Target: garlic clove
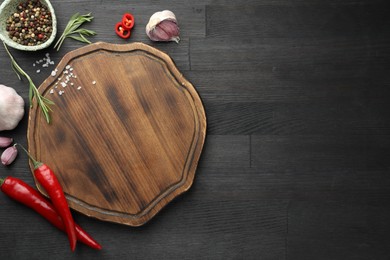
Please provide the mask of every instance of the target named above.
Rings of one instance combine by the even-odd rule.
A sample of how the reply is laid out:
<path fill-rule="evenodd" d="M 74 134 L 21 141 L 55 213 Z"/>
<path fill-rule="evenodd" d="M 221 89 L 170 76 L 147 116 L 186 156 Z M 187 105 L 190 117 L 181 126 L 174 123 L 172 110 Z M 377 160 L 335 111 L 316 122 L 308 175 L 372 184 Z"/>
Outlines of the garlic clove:
<path fill-rule="evenodd" d="M 5 150 L 4 151 L 1 156 L 1 160 L 2 164 L 6 166 L 11 164 L 15 159 L 17 156 L 18 152 L 15 146 L 10 146 L 12 147 L 9 147 Z"/>
<path fill-rule="evenodd" d="M 7 130 L 11 130 L 15 128 L 23 117 L 24 115 L 24 102 L 23 98 L 19 95 L 17 93 L 14 89 L 0 84 L 0 131 Z"/>
<path fill-rule="evenodd" d="M 177 42 L 181 39 L 176 35 L 179 35 L 179 29 L 176 23 L 172 21 L 169 20 L 165 20 L 160 23 L 159 23 L 154 31 L 156 34 L 157 38 L 159 38 L 165 41 L 175 41 Z"/>
<path fill-rule="evenodd" d="M 175 41 L 177 44 L 180 40 L 180 30 L 174 13 L 168 10 L 163 11 L 154 13 L 151 17 L 146 27 L 146 33 L 152 41 Z"/>
<path fill-rule="evenodd" d="M 7 147 L 12 144 L 13 140 L 12 138 L 6 137 L 0 137 L 0 147 L 3 148 Z"/>

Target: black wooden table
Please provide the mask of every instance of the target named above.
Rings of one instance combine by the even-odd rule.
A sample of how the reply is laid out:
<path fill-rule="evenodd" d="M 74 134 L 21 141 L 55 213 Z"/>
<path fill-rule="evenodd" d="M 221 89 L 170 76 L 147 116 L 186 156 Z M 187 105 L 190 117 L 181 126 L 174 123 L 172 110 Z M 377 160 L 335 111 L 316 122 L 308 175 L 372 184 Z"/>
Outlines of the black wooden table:
<path fill-rule="evenodd" d="M 204 103 L 208 120 L 207 139 L 192 188 L 166 207 L 146 225 L 136 228 L 101 221 L 73 212 L 76 221 L 92 234 L 105 248 L 100 252 L 80 244 L 74 253 L 70 252 L 67 237 L 29 209 L 0 194 L 0 259 L 298 259 L 390 259 L 390 72 L 390 18 L 388 1 L 366 0 L 325 1 L 281 0 L 119 1 L 98 1 L 52 0 L 58 19 L 58 29 L 61 34 L 71 14 L 92 12 L 95 18 L 87 27 L 99 33 L 91 40 L 113 43 L 143 42 L 168 53 L 188 80 L 196 87 Z M 145 26 L 153 12 L 170 9 L 177 15 L 181 30 L 181 43 L 153 43 L 145 35 Z M 52 49 L 31 53 L 11 49 L 13 55 L 37 85 L 41 84 L 54 67 L 38 69 L 31 64 L 48 54 L 57 65 L 65 53 L 84 45 L 67 39 L 59 52 Z M 19 81 L 12 70 L 5 49 L 0 47 L 0 83 L 12 87 L 28 102 L 28 85 L 26 80 Z M 34 185 L 25 154 L 21 154 L 10 167 L 0 167 L 1 177 L 14 176 Z M 115 36 L 113 28 L 124 12 L 134 13 L 136 24 L 128 41 Z M 27 113 L 15 130 L 0 132 L 0 136 L 9 136 L 26 145 Z"/>

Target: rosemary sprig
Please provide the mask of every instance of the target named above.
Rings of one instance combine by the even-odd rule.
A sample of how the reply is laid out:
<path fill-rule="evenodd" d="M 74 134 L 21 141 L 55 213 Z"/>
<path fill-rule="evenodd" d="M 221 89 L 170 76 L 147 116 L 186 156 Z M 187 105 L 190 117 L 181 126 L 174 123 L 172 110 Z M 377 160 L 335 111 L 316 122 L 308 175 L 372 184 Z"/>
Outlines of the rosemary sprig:
<path fill-rule="evenodd" d="M 20 80 L 21 80 L 21 76 L 20 75 L 24 76 L 28 81 L 29 83 L 29 97 L 30 107 L 32 107 L 32 101 L 33 97 L 36 97 L 39 108 L 40 107 L 45 118 L 47 123 L 50 123 L 51 119 L 49 113 L 51 110 L 49 106 L 54 104 L 54 102 L 47 98 L 42 95 L 38 90 L 34 83 L 30 77 L 18 64 L 8 49 L 8 48 L 4 42 L 3 43 L 5 49 L 9 56 L 11 60 L 12 69 L 14 70 L 19 79 Z"/>
<path fill-rule="evenodd" d="M 94 17 L 90 13 L 82 15 L 78 14 L 80 13 L 75 13 L 70 19 L 64 31 L 56 43 L 54 47 L 58 51 L 66 38 L 71 38 L 78 41 L 89 44 L 92 43 L 85 37 L 87 36 L 91 36 L 96 35 L 96 32 L 91 30 L 80 28 L 79 28 L 83 23 L 92 21 Z"/>

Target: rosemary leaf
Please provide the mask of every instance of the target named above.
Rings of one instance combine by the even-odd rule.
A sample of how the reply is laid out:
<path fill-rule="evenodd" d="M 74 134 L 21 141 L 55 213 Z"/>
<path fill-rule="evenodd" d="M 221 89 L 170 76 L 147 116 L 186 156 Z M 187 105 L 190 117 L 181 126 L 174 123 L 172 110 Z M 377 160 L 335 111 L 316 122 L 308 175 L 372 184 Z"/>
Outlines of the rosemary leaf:
<path fill-rule="evenodd" d="M 82 28 L 77 30 L 76 30 L 72 33 L 74 34 L 78 33 L 83 35 L 90 36 L 96 35 L 96 32 L 92 31 L 93 30 L 83 29 Z"/>
<path fill-rule="evenodd" d="M 88 44 L 91 43 L 91 42 L 81 35 L 78 36 L 74 35 L 69 35 L 68 37 L 78 41 L 83 42 Z"/>
<path fill-rule="evenodd" d="M 13 69 L 17 75 L 19 79 L 20 80 L 21 80 L 21 76 L 23 76 L 28 80 L 29 84 L 29 98 L 30 106 L 32 106 L 32 99 L 35 97 L 37 101 L 38 106 L 40 107 L 43 114 L 47 123 L 51 122 L 49 111 L 51 111 L 50 105 L 54 105 L 54 102 L 47 98 L 42 95 L 39 91 L 30 77 L 18 64 L 10 52 L 8 48 L 4 42 L 3 43 L 5 49 L 11 60 L 11 65 Z"/>
<path fill-rule="evenodd" d="M 91 30 L 83 29 L 79 28 L 86 22 L 90 22 L 92 21 L 94 17 L 89 13 L 82 15 L 78 14 L 80 13 L 74 13 L 76 14 L 72 15 L 64 30 L 64 31 L 54 46 L 54 47 L 58 52 L 66 38 L 71 38 L 78 41 L 85 43 L 91 43 L 87 38 L 86 40 L 86 36 L 91 36 L 96 35 L 96 32 L 95 32 Z M 76 36 L 77 33 L 80 36 Z"/>
<path fill-rule="evenodd" d="M 80 36 L 84 41 L 88 42 L 89 40 L 86 38 L 84 38 L 86 37 L 82 35 L 84 34 L 80 34 Z"/>

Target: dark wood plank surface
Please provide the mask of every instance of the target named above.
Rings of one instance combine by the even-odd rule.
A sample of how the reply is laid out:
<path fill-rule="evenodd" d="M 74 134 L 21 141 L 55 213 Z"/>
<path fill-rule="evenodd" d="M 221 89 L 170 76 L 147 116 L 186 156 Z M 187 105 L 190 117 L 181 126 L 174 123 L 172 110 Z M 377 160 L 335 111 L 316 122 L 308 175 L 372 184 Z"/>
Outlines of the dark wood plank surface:
<path fill-rule="evenodd" d="M 136 228 L 99 221 L 74 212 L 74 218 L 104 246 L 103 251 L 97 252 L 80 244 L 74 254 L 68 249 L 67 238 L 31 210 L 0 195 L 0 259 L 286 259 L 390 259 L 390 203 L 390 72 L 390 21 L 388 1 L 380 0 L 313 1 L 301 0 L 248 0 L 238 1 L 216 0 L 184 1 L 95 1 L 53 0 L 61 32 L 69 18 L 75 12 L 92 12 L 96 19 L 87 27 L 99 32 L 92 40 L 113 43 L 142 42 L 158 48 L 171 56 L 182 73 L 197 89 L 204 103 L 208 121 L 207 139 L 192 188 L 164 208 L 150 223 Z M 177 16 L 182 32 L 181 43 L 153 43 L 147 38 L 144 28 L 152 13 L 166 9 L 172 10 Z M 50 49 L 34 53 L 11 50 L 17 60 L 39 86 L 50 73 L 52 67 L 37 72 L 32 64 L 49 52 L 56 65 L 66 53 L 84 45 L 67 39 L 59 52 Z M 27 102 L 28 90 L 26 81 L 18 81 L 9 64 L 9 59 L 3 48 L 0 52 L 0 83 L 14 87 Z M 21 154 L 10 167 L 0 167 L 1 177 L 12 175 L 34 185 L 25 155 Z M 136 24 L 130 40 L 124 41 L 115 35 L 113 27 L 125 11 L 134 13 Z M 0 132 L 1 136 L 11 136 L 18 142 L 26 144 L 27 114 L 14 131 Z"/>

